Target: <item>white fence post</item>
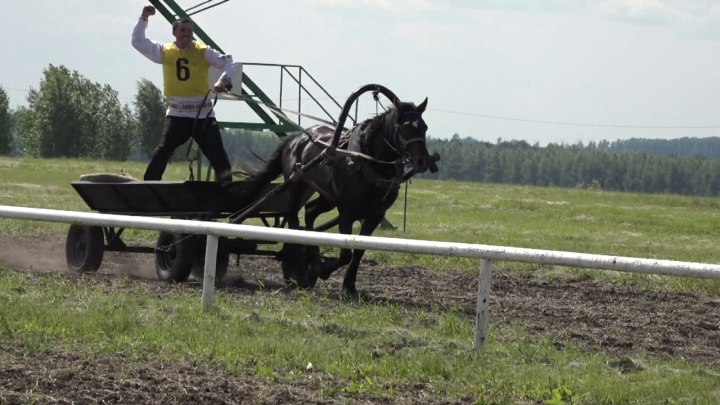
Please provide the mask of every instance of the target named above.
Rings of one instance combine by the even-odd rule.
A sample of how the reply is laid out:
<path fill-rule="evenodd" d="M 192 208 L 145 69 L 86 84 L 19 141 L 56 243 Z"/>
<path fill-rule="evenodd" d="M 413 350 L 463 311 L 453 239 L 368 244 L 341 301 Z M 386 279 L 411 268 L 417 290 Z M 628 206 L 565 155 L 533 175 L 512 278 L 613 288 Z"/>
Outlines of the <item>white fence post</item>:
<path fill-rule="evenodd" d="M 207 235 L 203 282 L 202 301 L 203 309 L 207 309 L 211 307 L 213 303 L 213 297 L 215 285 L 216 271 L 216 262 L 218 246 L 218 237 L 214 235 Z"/>
<path fill-rule="evenodd" d="M 489 311 L 489 303 L 491 290 L 492 260 L 488 259 L 481 259 L 480 271 L 479 275 L 478 296 L 476 314 L 476 324 L 474 342 L 475 349 L 478 349 L 485 346 L 488 335 Z"/>

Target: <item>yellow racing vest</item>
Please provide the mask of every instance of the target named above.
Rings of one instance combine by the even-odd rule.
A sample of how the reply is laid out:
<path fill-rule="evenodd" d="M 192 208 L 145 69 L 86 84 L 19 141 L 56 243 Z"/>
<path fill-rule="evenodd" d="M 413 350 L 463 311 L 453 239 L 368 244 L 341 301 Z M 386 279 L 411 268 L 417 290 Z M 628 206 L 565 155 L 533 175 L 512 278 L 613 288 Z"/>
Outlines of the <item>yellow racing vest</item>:
<path fill-rule="evenodd" d="M 207 45 L 194 40 L 186 49 L 180 49 L 172 42 L 163 45 L 162 59 L 164 86 L 164 95 L 168 97 L 204 97 L 209 88 L 208 83 L 209 65 L 206 59 L 205 53 Z"/>

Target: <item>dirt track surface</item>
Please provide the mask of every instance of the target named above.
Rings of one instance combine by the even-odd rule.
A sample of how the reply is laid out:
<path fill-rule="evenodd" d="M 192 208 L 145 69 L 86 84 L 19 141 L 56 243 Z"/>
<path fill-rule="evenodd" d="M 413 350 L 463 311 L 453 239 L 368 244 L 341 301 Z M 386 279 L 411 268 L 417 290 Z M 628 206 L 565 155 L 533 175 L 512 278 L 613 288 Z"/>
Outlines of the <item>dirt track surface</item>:
<path fill-rule="evenodd" d="M 571 342 L 588 350 L 600 350 L 621 355 L 641 349 L 665 358 L 680 358 L 706 364 L 720 364 L 720 298 L 691 294 L 642 292 L 592 279 L 545 280 L 530 274 L 521 274 L 494 267 L 491 290 L 490 309 L 490 329 L 494 326 L 520 326 L 531 333 L 549 333 L 555 336 L 559 348 L 568 336 Z M 478 274 L 455 271 L 431 272 L 421 268 L 405 267 L 384 268 L 379 266 L 364 267 L 358 277 L 358 288 L 371 300 L 383 300 L 410 308 L 421 308 L 427 310 L 458 308 L 466 314 L 470 322 L 474 322 L 477 299 Z M 331 283 L 317 284 L 334 292 L 340 291 L 342 275 L 335 275 Z"/>
<path fill-rule="evenodd" d="M 424 399 L 419 388 L 415 397 L 393 401 L 379 396 L 360 394 L 347 395 L 341 392 L 343 385 L 324 375 L 311 375 L 288 382 L 268 382 L 260 379 L 230 373 L 222 369 L 210 369 L 196 365 L 153 361 L 148 363 L 140 359 L 128 359 L 118 356 L 103 356 L 88 358 L 64 351 L 49 351 L 41 353 L 29 353 L 24 350 L 5 343 L 0 343 L 0 403 L 9 405 L 30 403 L 43 404 L 157 404 L 165 403 L 180 404 L 331 404 L 351 402 L 361 404 L 411 403 L 417 401 L 434 404 Z M 331 397 L 322 397 L 326 388 L 334 388 L 337 393 Z"/>
<path fill-rule="evenodd" d="M 521 326 L 531 333 L 551 333 L 560 343 L 566 339 L 588 350 L 603 350 L 618 355 L 644 350 L 662 357 L 679 357 L 700 363 L 717 365 L 720 351 L 720 298 L 689 294 L 643 292 L 591 279 L 544 280 L 533 275 L 516 273 L 495 267 L 490 306 L 491 328 L 499 326 Z M 69 353 L 49 353 L 39 358 L 24 358 L 21 348 L 0 347 L 3 352 L 0 370 L 0 402 L 21 403 L 22 393 L 32 389 L 50 396 L 85 402 L 81 394 L 113 403 L 121 400 L 109 393 L 123 387 L 123 403 L 148 403 L 166 400 L 182 386 L 207 387 L 219 383 L 219 389 L 194 391 L 190 388 L 180 401 L 218 403 L 290 403 L 317 402 L 317 388 L 310 379 L 305 386 L 286 386 L 237 377 L 217 379 L 212 373 L 185 365 L 142 365 L 133 373 L 121 378 L 109 361 L 86 363 Z M 358 275 L 358 287 L 366 300 L 382 300 L 413 309 L 435 310 L 453 307 L 465 312 L 470 322 L 474 322 L 478 275 L 452 270 L 435 272 L 413 267 L 382 267 L 366 262 Z M 259 279 L 268 288 L 284 287 L 277 261 L 259 258 L 242 258 L 239 268 L 232 263 L 225 291 L 235 294 L 257 294 Z M 2 242 L 0 265 L 20 269 L 65 271 L 63 246 L 44 246 L 45 256 L 57 258 L 49 261 L 32 254 L 32 248 Z M 172 291 L 174 287 L 155 280 L 152 259 L 149 255 L 120 256 L 111 254 L 107 256 L 101 273 L 127 273 L 147 280 L 143 285 L 160 294 Z M 331 297 L 338 297 L 343 271 L 326 282 L 319 281 L 316 290 L 328 290 Z M 382 403 L 382 398 L 353 398 L 356 403 Z M 51 378 L 27 375 L 42 372 L 63 376 Z M 70 403 L 48 397 L 38 403 Z M 44 388 L 32 388 L 36 381 L 45 384 Z M 259 399 L 258 395 L 266 390 L 267 400 Z"/>

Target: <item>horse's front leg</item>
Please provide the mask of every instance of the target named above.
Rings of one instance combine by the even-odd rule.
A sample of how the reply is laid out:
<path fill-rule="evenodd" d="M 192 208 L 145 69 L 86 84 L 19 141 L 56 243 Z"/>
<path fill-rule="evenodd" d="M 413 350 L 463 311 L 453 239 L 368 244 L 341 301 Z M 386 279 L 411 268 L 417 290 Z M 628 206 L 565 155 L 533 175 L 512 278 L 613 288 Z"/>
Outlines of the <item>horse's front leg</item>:
<path fill-rule="evenodd" d="M 330 277 L 332 273 L 341 267 L 350 263 L 352 256 L 352 250 L 343 248 L 341 250 L 339 258 L 331 258 L 326 260 L 319 269 L 318 275 L 321 279 L 326 280 Z M 341 212 L 338 225 L 339 231 L 342 234 L 348 235 L 352 234 L 352 227 L 355 220 L 352 218 L 345 216 L 343 216 Z"/>
<path fill-rule="evenodd" d="M 356 282 L 358 267 L 366 250 L 355 249 L 353 252 L 351 261 L 346 273 L 343 283 L 343 294 L 357 300 L 358 295 L 356 287 Z M 359 234 L 365 236 L 373 235 L 372 234 L 381 222 L 384 215 L 368 218 L 367 218 L 362 222 L 361 229 Z"/>

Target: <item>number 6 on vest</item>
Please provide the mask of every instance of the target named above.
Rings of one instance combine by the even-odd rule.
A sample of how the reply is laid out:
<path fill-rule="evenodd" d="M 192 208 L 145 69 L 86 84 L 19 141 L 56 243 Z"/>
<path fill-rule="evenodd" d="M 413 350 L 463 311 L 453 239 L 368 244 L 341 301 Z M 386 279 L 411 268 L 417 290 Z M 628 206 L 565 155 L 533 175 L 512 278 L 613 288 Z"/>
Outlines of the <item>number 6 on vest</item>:
<path fill-rule="evenodd" d="M 189 62 L 187 59 L 183 58 L 179 58 L 176 62 L 177 74 L 177 78 L 181 81 L 185 81 L 189 79 L 190 75 L 190 71 L 188 67 L 186 66 Z"/>
<path fill-rule="evenodd" d="M 205 54 L 207 47 L 204 43 L 193 42 L 186 49 L 182 50 L 178 49 L 174 43 L 168 43 L 163 46 L 162 60 L 164 81 L 164 95 L 171 97 L 203 97 L 208 90 L 207 80 L 210 66 L 206 59 Z"/>

